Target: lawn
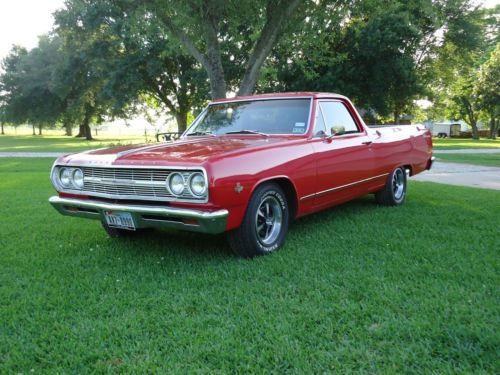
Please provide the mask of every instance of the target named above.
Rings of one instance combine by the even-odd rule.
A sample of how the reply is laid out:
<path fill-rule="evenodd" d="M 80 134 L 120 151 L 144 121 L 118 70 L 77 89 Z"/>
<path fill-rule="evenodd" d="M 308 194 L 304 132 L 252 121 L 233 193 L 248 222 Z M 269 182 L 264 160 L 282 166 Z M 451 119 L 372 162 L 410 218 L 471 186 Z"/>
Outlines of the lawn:
<path fill-rule="evenodd" d="M 488 166 L 500 167 L 500 151 L 499 153 L 483 154 L 436 154 L 436 161 L 450 162 L 472 164 Z"/>
<path fill-rule="evenodd" d="M 48 180 L 50 159 L 0 159 L 0 191 L 2 215 L 0 235 L 0 373 L 188 373 L 351 373 L 498 373 L 500 369 L 499 251 L 500 192 L 416 182 L 410 183 L 407 204 L 398 208 L 378 207 L 371 196 L 294 222 L 285 247 L 276 254 L 251 260 L 239 259 L 231 255 L 223 237 L 175 232 L 155 232 L 141 239 L 121 240 L 107 238 L 98 222 L 60 216 L 46 201 L 53 192 Z"/>
<path fill-rule="evenodd" d="M 0 152 L 74 152 L 97 148 L 105 147 L 115 145 L 125 145 L 145 142 L 145 138 L 136 136 L 125 135 L 120 137 L 112 136 L 101 136 L 92 141 L 88 141 L 84 139 L 72 137 L 52 135 L 37 136 L 25 135 L 16 136 L 4 135 L 0 137 Z M 154 137 L 150 136 L 148 140 L 152 141 Z"/>
<path fill-rule="evenodd" d="M 480 140 L 467 139 L 449 138 L 441 139 L 437 138 L 433 138 L 433 144 L 435 149 L 455 149 L 478 148 L 500 148 L 500 138 L 495 140 L 481 138 Z"/>

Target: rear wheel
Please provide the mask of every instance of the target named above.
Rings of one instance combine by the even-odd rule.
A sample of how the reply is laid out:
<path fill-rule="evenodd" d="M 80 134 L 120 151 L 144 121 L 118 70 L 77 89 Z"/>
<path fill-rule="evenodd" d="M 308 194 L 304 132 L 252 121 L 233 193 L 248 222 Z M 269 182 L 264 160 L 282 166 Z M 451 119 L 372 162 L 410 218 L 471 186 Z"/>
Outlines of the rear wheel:
<path fill-rule="evenodd" d="M 228 239 L 231 249 L 238 255 L 244 257 L 251 257 L 268 254 L 280 248 L 284 243 L 288 228 L 289 218 L 289 213 L 288 204 L 285 194 L 278 184 L 274 183 L 265 183 L 256 189 L 251 198 L 242 223 L 240 227 L 228 233 Z"/>
<path fill-rule="evenodd" d="M 375 195 L 376 201 L 380 204 L 391 206 L 395 206 L 403 204 L 406 196 L 407 184 L 406 172 L 403 167 L 398 167 L 392 172 L 388 178 L 385 186 L 382 190 L 378 191 Z"/>

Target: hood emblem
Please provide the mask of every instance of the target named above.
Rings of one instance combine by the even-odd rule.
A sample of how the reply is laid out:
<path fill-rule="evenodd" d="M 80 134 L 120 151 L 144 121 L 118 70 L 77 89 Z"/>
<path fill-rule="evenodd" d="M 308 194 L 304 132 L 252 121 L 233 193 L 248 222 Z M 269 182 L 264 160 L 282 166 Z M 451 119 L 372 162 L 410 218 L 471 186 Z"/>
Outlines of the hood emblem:
<path fill-rule="evenodd" d="M 244 189 L 242 185 L 238 182 L 235 186 L 235 189 L 234 189 L 236 193 L 241 193 L 243 190 Z"/>

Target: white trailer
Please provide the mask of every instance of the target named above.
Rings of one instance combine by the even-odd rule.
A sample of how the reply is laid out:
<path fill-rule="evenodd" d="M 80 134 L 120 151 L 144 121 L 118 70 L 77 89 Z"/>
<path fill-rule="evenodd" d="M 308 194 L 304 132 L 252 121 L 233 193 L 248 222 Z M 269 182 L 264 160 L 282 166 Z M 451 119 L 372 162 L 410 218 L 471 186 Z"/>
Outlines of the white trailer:
<path fill-rule="evenodd" d="M 439 138 L 456 137 L 460 136 L 460 132 L 468 131 L 468 127 L 460 122 L 447 122 L 445 123 L 436 123 L 432 125 L 432 135 Z"/>

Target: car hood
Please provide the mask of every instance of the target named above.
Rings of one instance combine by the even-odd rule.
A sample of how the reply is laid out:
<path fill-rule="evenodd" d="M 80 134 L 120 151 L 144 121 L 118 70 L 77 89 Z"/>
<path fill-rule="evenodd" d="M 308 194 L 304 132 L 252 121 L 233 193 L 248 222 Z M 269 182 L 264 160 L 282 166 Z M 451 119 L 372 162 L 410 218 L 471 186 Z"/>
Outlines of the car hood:
<path fill-rule="evenodd" d="M 68 164 L 126 165 L 189 165 L 198 164 L 208 161 L 246 152 L 252 152 L 259 149 L 265 149 L 278 146 L 285 142 L 293 142 L 298 137 L 282 136 L 271 136 L 267 137 L 250 135 L 252 136 L 240 136 L 200 137 L 150 145 L 119 146 L 88 151 L 64 156 L 58 160 L 59 163 Z"/>

